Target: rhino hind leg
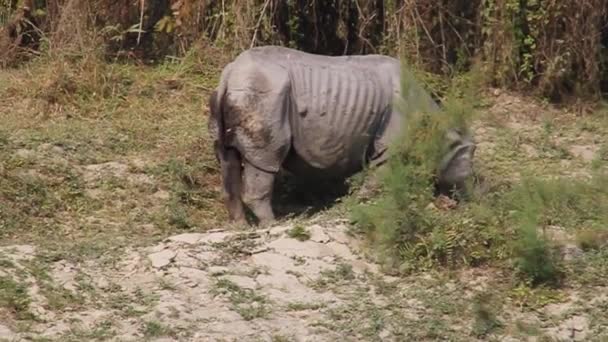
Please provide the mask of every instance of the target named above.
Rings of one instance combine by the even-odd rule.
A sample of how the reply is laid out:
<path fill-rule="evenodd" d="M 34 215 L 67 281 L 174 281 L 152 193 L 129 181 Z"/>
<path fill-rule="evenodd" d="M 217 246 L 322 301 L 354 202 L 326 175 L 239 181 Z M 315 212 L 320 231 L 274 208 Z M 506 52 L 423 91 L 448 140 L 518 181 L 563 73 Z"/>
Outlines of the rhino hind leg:
<path fill-rule="evenodd" d="M 261 170 L 257 168 L 248 162 L 244 162 L 243 175 L 244 188 L 243 189 L 243 201 L 255 215 L 258 218 L 260 225 L 266 225 L 274 221 L 275 219 L 271 204 L 273 186 L 275 178 L 275 174 Z"/>
<path fill-rule="evenodd" d="M 224 151 L 218 153 L 220 161 L 222 177 L 224 201 L 229 213 L 229 217 L 231 221 L 235 221 L 239 223 L 246 223 L 244 207 L 241 199 L 242 185 L 241 159 L 238 151 L 232 148 L 229 148 Z"/>

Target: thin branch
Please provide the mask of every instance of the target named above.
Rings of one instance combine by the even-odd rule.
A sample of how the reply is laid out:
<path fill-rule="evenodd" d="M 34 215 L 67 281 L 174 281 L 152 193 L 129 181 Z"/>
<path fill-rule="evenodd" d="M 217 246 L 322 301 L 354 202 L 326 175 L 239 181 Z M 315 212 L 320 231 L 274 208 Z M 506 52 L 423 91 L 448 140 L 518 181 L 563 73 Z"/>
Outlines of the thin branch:
<path fill-rule="evenodd" d="M 267 7 L 270 2 L 270 0 L 266 0 L 262 8 L 256 25 L 252 39 L 250 46 L 250 48 L 253 48 L 254 47 L 258 31 L 265 12 Z"/>
<path fill-rule="evenodd" d="M 141 7 L 140 10 L 140 17 L 138 34 L 137 39 L 137 44 L 139 47 L 143 26 L 144 11 L 145 5 L 145 0 L 140 0 Z"/>
<path fill-rule="evenodd" d="M 439 45 L 433 40 L 433 39 L 430 33 L 426 27 L 422 18 L 417 8 L 416 4 L 414 4 L 413 7 L 415 13 L 419 22 L 420 22 L 420 26 L 422 27 L 431 43 L 436 47 Z"/>

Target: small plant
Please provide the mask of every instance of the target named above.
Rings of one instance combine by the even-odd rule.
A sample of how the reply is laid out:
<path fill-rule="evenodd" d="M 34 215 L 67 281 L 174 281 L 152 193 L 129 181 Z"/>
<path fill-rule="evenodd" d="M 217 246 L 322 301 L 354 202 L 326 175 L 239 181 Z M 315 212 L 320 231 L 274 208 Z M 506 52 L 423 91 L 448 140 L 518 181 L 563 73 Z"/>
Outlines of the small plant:
<path fill-rule="evenodd" d="M 356 276 L 350 264 L 340 263 L 332 270 L 325 270 L 321 272 L 320 276 L 317 280 L 313 281 L 311 285 L 316 288 L 323 288 L 327 287 L 332 284 L 336 284 L 345 281 L 350 281 L 355 280 Z"/>
<path fill-rule="evenodd" d="M 515 266 L 521 276 L 530 280 L 533 284 L 550 283 L 557 281 L 559 273 L 557 257 L 553 248 L 548 240 L 539 233 L 539 221 L 543 212 L 543 208 L 542 204 L 538 199 L 540 195 L 534 186 L 528 186 L 526 190 L 520 190 L 522 191 L 518 197 L 522 202 L 519 202 L 520 210 L 517 215 L 515 221 L 518 226 L 518 238 L 514 245 L 514 250 Z"/>
<path fill-rule="evenodd" d="M 0 277 L 0 307 L 6 309 L 18 319 L 32 319 L 33 315 L 29 311 L 29 307 L 31 300 L 27 291 L 27 287 L 24 285 L 19 283 L 8 277 Z"/>
<path fill-rule="evenodd" d="M 599 228 L 597 229 L 587 229 L 579 231 L 576 236 L 576 241 L 579 247 L 585 251 L 599 250 L 603 247 L 608 245 L 608 230 Z"/>
<path fill-rule="evenodd" d="M 174 333 L 170 327 L 166 326 L 159 322 L 155 321 L 147 321 L 144 325 L 143 330 L 144 336 L 148 338 L 170 336 Z"/>
<path fill-rule="evenodd" d="M 271 312 L 266 297 L 257 294 L 251 289 L 243 288 L 228 279 L 218 279 L 212 292 L 215 295 L 226 295 L 232 306 L 233 310 L 240 314 L 243 319 L 247 321 L 257 318 L 265 317 Z"/>
<path fill-rule="evenodd" d="M 484 337 L 503 325 L 497 317 L 497 309 L 493 300 L 489 293 L 482 293 L 475 296 L 473 304 L 473 312 L 475 320 L 473 327 L 473 332 L 477 338 Z"/>
<path fill-rule="evenodd" d="M 327 305 L 324 303 L 311 303 L 297 302 L 293 302 L 288 304 L 287 308 L 289 311 L 293 311 L 318 310 L 325 307 Z"/>
<path fill-rule="evenodd" d="M 553 283 L 557 281 L 559 276 L 559 268 L 555 253 L 550 243 L 543 237 L 539 235 L 536 225 L 529 223 L 524 223 L 519 230 L 520 236 L 515 245 L 514 255 L 515 257 L 515 265 L 517 269 L 522 276 L 531 280 L 533 284 L 548 283 Z"/>
<path fill-rule="evenodd" d="M 309 231 L 307 229 L 300 225 L 296 225 L 287 232 L 288 236 L 299 241 L 305 241 L 310 239 L 311 235 Z"/>

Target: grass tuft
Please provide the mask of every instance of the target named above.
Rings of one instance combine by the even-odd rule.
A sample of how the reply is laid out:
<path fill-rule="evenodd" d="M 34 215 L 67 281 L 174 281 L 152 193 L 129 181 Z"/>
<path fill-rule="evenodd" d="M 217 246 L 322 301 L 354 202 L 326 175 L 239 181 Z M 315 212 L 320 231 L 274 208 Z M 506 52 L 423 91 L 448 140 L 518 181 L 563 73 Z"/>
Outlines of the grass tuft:
<path fill-rule="evenodd" d="M 5 309 L 17 319 L 22 320 L 29 319 L 33 319 L 33 314 L 29 311 L 29 307 L 31 300 L 27 290 L 27 286 L 19 283 L 9 277 L 0 277 L 0 308 Z"/>
<path fill-rule="evenodd" d="M 310 239 L 311 235 L 309 231 L 304 227 L 300 225 L 296 225 L 287 232 L 288 236 L 299 241 L 305 241 Z"/>

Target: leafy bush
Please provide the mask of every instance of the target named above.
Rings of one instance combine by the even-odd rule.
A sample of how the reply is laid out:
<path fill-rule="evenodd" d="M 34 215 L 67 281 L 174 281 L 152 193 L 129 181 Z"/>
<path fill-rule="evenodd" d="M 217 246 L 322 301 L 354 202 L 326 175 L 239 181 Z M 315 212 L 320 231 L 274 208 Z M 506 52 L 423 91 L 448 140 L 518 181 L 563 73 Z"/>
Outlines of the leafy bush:
<path fill-rule="evenodd" d="M 405 271 L 452 259 L 450 250 L 456 249 L 454 237 L 460 234 L 444 230 L 446 221 L 443 215 L 429 208 L 429 203 L 433 202 L 434 180 L 438 165 L 447 148 L 444 138 L 448 129 L 457 128 L 464 132 L 468 131 L 467 123 L 472 107 L 454 96 L 449 98 L 443 109 L 436 111 L 432 108 L 431 98 L 416 81 L 411 71 L 405 65 L 402 77 L 402 98 L 397 105 L 399 109 L 407 119 L 404 125 L 403 138 L 398 140 L 391 149 L 391 155 L 386 167 L 380 174 L 383 194 L 375 203 L 359 205 L 353 212 L 354 219 L 381 251 L 385 260 Z"/>
<path fill-rule="evenodd" d="M 504 205 L 515 213 L 511 220 L 518 229 L 518 236 L 513 249 L 515 265 L 520 275 L 530 280 L 535 284 L 544 283 L 556 283 L 561 275 L 559 255 L 555 243 L 560 241 L 551 242 L 542 232 L 547 227 L 557 227 L 576 234 L 583 248 L 588 247 L 582 234 L 587 234 L 592 228 L 595 232 L 594 237 L 600 237 L 608 224 L 608 175 L 598 173 L 589 181 L 557 179 L 543 180 L 533 177 L 526 178 L 503 199 Z"/>

